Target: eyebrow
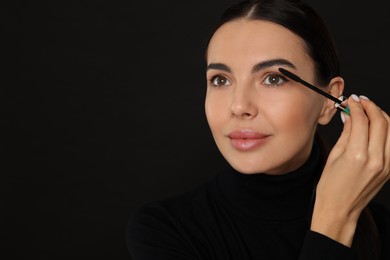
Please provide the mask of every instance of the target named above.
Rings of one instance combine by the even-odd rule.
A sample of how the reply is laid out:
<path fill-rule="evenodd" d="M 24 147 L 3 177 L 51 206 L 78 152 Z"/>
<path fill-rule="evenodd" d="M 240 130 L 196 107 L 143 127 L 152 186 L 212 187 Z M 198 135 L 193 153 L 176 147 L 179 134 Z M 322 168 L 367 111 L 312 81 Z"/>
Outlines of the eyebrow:
<path fill-rule="evenodd" d="M 273 59 L 269 60 L 263 61 L 254 65 L 251 71 L 253 73 L 255 73 L 259 71 L 270 67 L 277 66 L 281 66 L 281 65 L 296 69 L 295 65 L 289 61 L 285 59 Z M 226 65 L 222 63 L 211 63 L 206 67 L 206 71 L 211 70 L 209 69 L 220 70 L 227 72 L 231 72 L 232 70 Z"/>
<path fill-rule="evenodd" d="M 214 70 L 221 70 L 227 72 L 231 72 L 231 69 L 226 65 L 222 63 L 211 63 L 206 67 L 206 71 L 213 69 Z"/>
<path fill-rule="evenodd" d="M 257 72 L 266 68 L 272 67 L 275 66 L 282 66 L 280 65 L 286 66 L 291 68 L 296 69 L 295 65 L 289 61 L 285 59 L 270 59 L 272 60 L 267 60 L 254 65 L 251 71 L 253 73 Z"/>

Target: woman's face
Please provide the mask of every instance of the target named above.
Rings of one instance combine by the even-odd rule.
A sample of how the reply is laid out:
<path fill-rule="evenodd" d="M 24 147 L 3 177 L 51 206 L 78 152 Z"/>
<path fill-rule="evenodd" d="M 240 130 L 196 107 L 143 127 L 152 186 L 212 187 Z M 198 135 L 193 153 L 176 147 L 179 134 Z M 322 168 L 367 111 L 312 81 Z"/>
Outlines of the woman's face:
<path fill-rule="evenodd" d="M 317 123 L 324 109 L 325 98 L 313 91 L 285 77 L 279 73 L 278 68 L 282 67 L 296 74 L 306 81 L 314 83 L 314 63 L 305 50 L 305 45 L 302 39 L 287 29 L 274 23 L 266 21 L 250 21 L 242 19 L 229 22 L 220 27 L 213 36 L 208 47 L 207 58 L 207 77 L 208 83 L 205 104 L 205 111 L 212 134 L 217 145 L 222 154 L 233 167 L 240 172 L 249 174 L 254 173 L 282 174 L 294 170 L 303 164 L 309 156 Z"/>

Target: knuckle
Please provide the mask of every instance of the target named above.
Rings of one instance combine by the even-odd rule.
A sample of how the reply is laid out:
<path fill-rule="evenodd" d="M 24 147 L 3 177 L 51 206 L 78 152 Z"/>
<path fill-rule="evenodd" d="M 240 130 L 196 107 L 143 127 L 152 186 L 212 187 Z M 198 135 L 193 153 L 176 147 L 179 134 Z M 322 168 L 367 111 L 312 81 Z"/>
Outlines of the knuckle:
<path fill-rule="evenodd" d="M 384 172 L 384 163 L 383 159 L 379 158 L 377 158 L 370 160 L 370 162 L 368 164 L 368 168 L 371 172 L 375 173 L 380 174 L 383 172 Z"/>
<path fill-rule="evenodd" d="M 365 153 L 359 152 L 357 152 L 352 155 L 352 158 L 355 163 L 364 164 L 367 162 L 367 157 Z"/>
<path fill-rule="evenodd" d="M 388 128 L 389 123 L 388 122 L 383 116 L 377 123 L 380 128 L 385 130 L 389 129 Z"/>

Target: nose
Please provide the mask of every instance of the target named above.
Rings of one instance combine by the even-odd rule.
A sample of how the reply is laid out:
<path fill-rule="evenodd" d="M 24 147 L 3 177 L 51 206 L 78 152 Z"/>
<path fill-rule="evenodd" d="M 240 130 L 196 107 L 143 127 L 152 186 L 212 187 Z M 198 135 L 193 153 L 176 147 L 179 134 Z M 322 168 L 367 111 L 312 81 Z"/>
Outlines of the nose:
<path fill-rule="evenodd" d="M 237 118 L 244 119 L 250 119 L 256 117 L 258 113 L 258 111 L 255 100 L 255 93 L 252 93 L 251 88 L 247 87 L 238 87 L 234 89 L 231 105 L 231 112 L 232 116 Z"/>

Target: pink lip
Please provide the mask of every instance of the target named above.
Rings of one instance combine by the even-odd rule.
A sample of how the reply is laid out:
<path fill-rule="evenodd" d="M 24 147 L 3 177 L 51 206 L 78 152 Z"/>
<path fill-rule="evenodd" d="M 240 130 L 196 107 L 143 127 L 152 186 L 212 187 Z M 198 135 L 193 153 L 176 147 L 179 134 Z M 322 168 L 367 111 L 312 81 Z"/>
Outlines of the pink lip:
<path fill-rule="evenodd" d="M 262 133 L 251 130 L 245 129 L 241 130 L 235 130 L 228 134 L 228 136 L 230 139 L 232 145 L 237 149 L 242 151 L 246 151 L 251 150 L 263 144 L 267 141 L 270 136 Z"/>

